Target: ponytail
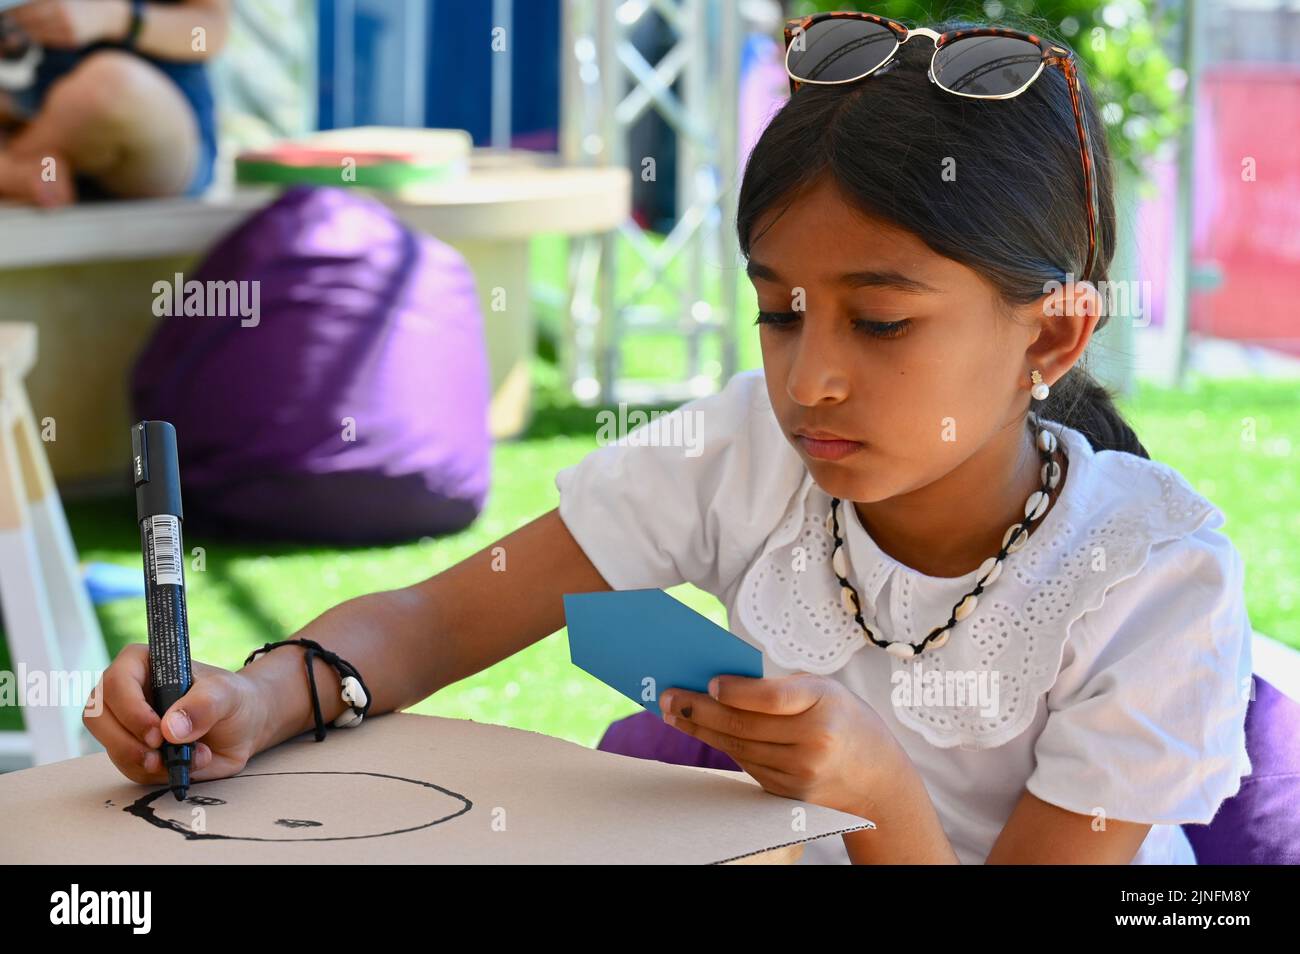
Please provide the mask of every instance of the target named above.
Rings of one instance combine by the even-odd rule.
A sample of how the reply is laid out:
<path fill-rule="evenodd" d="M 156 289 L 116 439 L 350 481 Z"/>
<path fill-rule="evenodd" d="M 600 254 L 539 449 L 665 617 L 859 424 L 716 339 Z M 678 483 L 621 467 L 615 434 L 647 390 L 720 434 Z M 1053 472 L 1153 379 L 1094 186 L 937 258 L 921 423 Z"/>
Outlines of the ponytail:
<path fill-rule="evenodd" d="M 1052 386 L 1048 398 L 1034 410 L 1043 420 L 1056 421 L 1076 429 L 1086 436 L 1094 451 L 1107 450 L 1122 451 L 1149 459 L 1149 455 L 1134 431 L 1123 418 L 1114 403 L 1114 393 L 1098 381 L 1081 365 L 1077 364 Z"/>

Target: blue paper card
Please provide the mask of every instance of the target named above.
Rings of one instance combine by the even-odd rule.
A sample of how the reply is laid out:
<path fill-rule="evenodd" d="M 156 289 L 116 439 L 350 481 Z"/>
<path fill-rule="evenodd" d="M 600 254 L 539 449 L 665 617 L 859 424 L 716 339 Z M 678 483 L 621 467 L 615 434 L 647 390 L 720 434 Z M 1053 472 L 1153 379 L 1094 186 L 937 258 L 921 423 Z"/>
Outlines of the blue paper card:
<path fill-rule="evenodd" d="M 661 691 L 674 687 L 705 693 L 709 682 L 715 675 L 728 674 L 762 678 L 762 652 L 665 593 L 661 588 L 563 594 L 571 657 L 573 663 L 662 718 L 657 699 Z"/>

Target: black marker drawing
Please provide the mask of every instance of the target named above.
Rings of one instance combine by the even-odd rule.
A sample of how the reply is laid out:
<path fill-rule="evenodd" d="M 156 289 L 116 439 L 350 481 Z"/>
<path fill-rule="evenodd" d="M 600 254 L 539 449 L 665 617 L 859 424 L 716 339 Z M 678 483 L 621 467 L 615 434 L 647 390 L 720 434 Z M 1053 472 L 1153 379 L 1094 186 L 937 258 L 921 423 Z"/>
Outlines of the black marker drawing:
<path fill-rule="evenodd" d="M 363 772 L 308 771 L 244 774 L 216 780 L 192 782 L 191 793 L 182 803 L 173 801 L 169 788 L 161 788 L 124 807 L 124 811 L 162 829 L 180 834 L 188 840 L 307 841 L 331 841 L 383 837 L 429 828 L 469 812 L 473 806 L 468 797 L 428 782 L 379 773 Z M 324 830 L 327 834 L 277 836 L 275 831 L 286 829 Z M 204 830 L 194 830 L 193 807 L 204 808 Z M 199 794 L 195 790 L 207 785 L 220 785 L 222 797 Z M 251 806 L 265 807 L 266 818 L 250 821 L 246 816 Z M 331 821 L 330 810 L 344 805 L 349 811 L 349 817 Z M 297 817 L 282 817 L 283 810 L 290 809 Z M 242 811 L 222 812 L 223 806 Z M 238 796 L 227 788 L 235 786 Z"/>
<path fill-rule="evenodd" d="M 212 797 L 199 795 L 189 795 L 185 800 L 187 804 L 203 806 L 213 806 L 227 804 L 224 800 Z"/>

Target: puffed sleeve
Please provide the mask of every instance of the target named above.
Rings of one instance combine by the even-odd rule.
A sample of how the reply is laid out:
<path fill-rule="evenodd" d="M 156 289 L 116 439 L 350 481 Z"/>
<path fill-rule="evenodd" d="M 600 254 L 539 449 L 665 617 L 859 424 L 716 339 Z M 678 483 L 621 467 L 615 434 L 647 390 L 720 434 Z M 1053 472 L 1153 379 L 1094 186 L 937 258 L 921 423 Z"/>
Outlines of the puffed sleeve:
<path fill-rule="evenodd" d="M 1155 544 L 1139 573 L 1110 587 L 1101 606 L 1076 619 L 1057 680 L 1047 695 L 1048 717 L 1034 748 L 1036 765 L 1025 786 L 1040 799 L 1084 815 L 1103 810 L 1107 818 L 1144 823 L 1209 823 L 1223 800 L 1235 794 L 1251 767 L 1245 744 L 1244 723 L 1250 693 L 1252 631 L 1243 595 L 1244 562 L 1231 542 L 1214 528 L 1223 524 L 1222 512 L 1216 510 L 1208 523 L 1184 537 Z"/>
<path fill-rule="evenodd" d="M 595 567 L 614 589 L 667 588 L 687 581 L 719 597 L 738 579 L 781 518 L 807 473 L 801 459 L 784 437 L 771 408 L 761 370 L 738 372 L 719 393 L 688 401 L 669 414 L 644 423 L 556 474 L 560 517 Z"/>

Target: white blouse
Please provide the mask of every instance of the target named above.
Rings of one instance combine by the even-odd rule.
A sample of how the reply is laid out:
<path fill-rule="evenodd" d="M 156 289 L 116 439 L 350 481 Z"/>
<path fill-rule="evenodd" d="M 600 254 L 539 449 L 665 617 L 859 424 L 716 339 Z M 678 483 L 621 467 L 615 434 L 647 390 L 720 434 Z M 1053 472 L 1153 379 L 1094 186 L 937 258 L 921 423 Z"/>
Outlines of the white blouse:
<path fill-rule="evenodd" d="M 959 860 L 982 864 L 1024 790 L 1067 810 L 1092 816 L 1098 829 L 1106 818 L 1153 824 L 1133 863 L 1196 863 L 1180 823 L 1208 823 L 1252 768 L 1245 748 L 1244 721 L 1251 683 L 1251 627 L 1243 598 L 1244 560 L 1219 528 L 1224 515 L 1169 466 L 1119 451 L 1094 451 L 1080 431 L 1049 421 L 1070 461 L 1056 502 L 940 650 L 903 661 L 868 643 L 841 602 L 825 523 L 830 498 L 815 482 L 773 415 L 761 369 L 738 373 L 719 393 L 688 402 L 556 474 L 560 517 L 605 580 L 615 589 L 668 588 L 689 581 L 724 602 L 731 631 L 762 651 L 765 677 L 805 671 L 835 678 L 871 705 L 917 766 Z M 932 578 L 898 562 L 876 546 L 850 505 L 839 508 L 850 570 L 867 619 L 875 618 L 888 640 L 919 642 L 975 584 L 978 570 L 958 578 Z M 826 838 L 805 845 L 803 863 L 849 863 L 841 838 Z M 935 692 L 940 679 L 976 694 Z"/>

